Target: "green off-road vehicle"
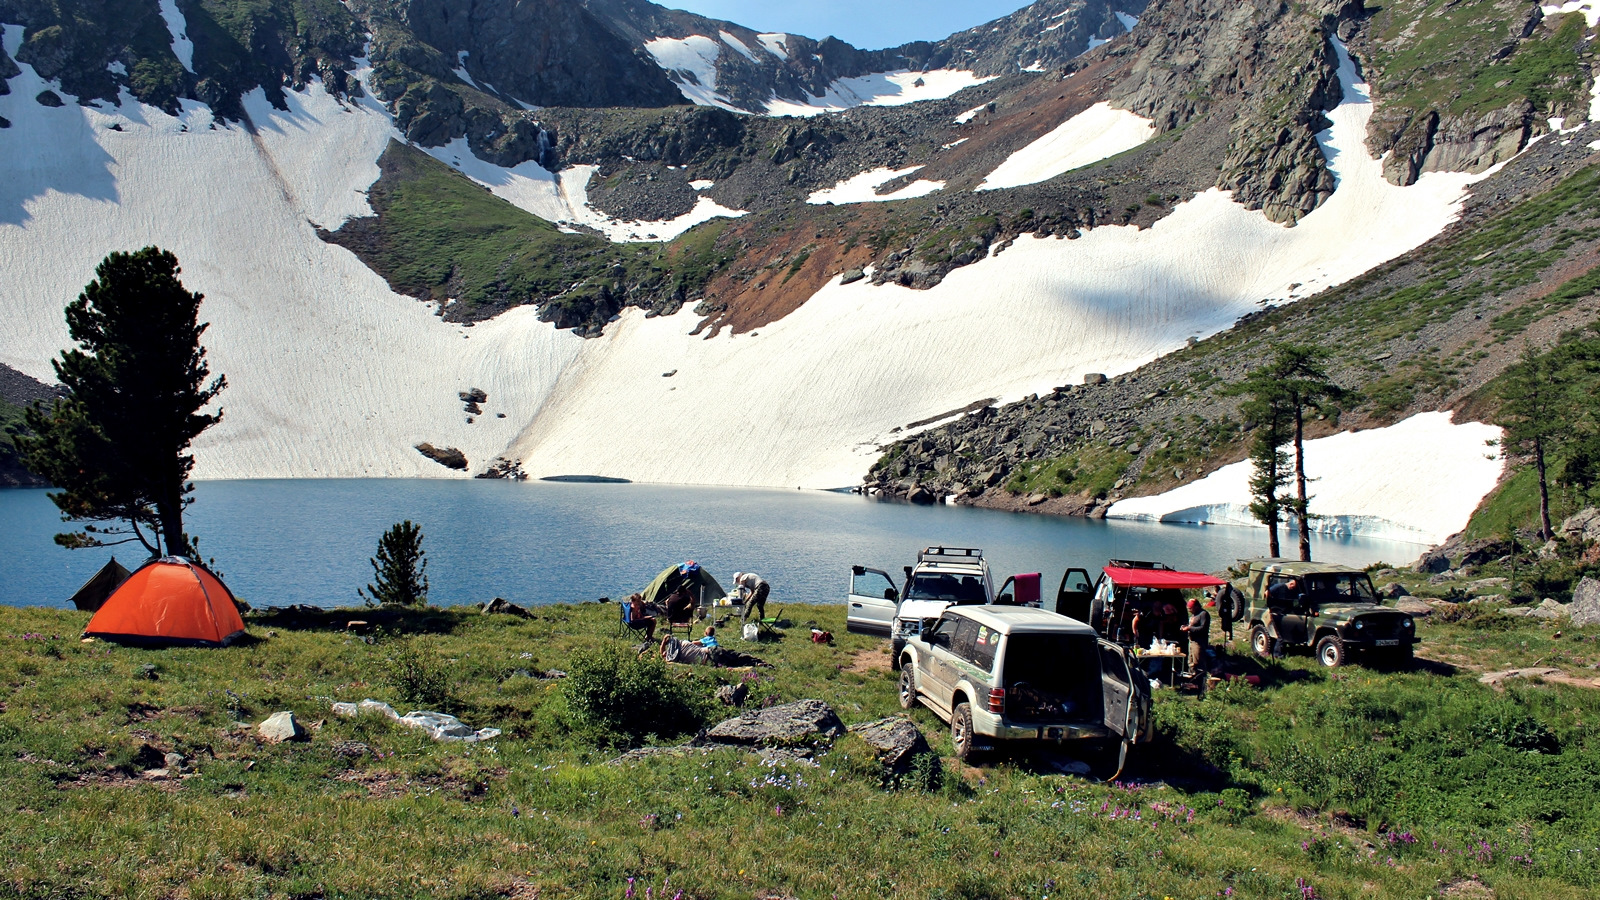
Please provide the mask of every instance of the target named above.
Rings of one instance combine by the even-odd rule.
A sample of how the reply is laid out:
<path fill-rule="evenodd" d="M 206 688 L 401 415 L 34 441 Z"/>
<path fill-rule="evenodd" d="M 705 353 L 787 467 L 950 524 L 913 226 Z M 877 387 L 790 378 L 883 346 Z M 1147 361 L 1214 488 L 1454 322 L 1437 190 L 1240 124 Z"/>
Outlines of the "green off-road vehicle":
<path fill-rule="evenodd" d="M 1264 656 L 1293 647 L 1312 647 L 1319 662 L 1328 668 L 1343 665 L 1356 653 L 1369 660 L 1402 665 L 1410 660 L 1417 641 L 1415 623 L 1410 615 L 1382 605 L 1365 571 L 1332 564 L 1269 558 L 1244 560 L 1245 575 L 1234 583 L 1247 600 L 1251 647 L 1256 654 Z"/>

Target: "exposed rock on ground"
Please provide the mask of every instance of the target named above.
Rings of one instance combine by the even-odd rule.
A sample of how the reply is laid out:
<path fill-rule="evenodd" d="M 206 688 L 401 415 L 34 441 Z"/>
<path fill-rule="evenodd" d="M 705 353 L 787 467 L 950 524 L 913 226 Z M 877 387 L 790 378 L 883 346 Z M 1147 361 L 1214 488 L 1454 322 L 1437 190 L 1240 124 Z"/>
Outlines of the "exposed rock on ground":
<path fill-rule="evenodd" d="M 851 726 L 849 730 L 858 736 L 872 748 L 878 760 L 889 774 L 897 774 L 906 771 L 915 757 L 931 751 L 924 737 L 910 719 L 904 716 L 895 716 Z"/>
<path fill-rule="evenodd" d="M 272 715 L 257 726 L 257 735 L 267 743 L 308 740 L 310 734 L 296 720 L 292 711 L 282 711 Z"/>
<path fill-rule="evenodd" d="M 416 450 L 423 455 L 444 466 L 451 469 L 464 470 L 468 468 L 468 461 L 464 453 L 456 448 L 439 448 L 428 442 L 424 442 L 415 446 Z"/>
<path fill-rule="evenodd" d="M 713 742 L 739 745 L 758 746 L 794 744 L 815 737 L 830 739 L 843 735 L 846 729 L 833 710 L 824 701 L 807 699 L 749 712 L 717 724 L 706 732 L 705 738 Z"/>

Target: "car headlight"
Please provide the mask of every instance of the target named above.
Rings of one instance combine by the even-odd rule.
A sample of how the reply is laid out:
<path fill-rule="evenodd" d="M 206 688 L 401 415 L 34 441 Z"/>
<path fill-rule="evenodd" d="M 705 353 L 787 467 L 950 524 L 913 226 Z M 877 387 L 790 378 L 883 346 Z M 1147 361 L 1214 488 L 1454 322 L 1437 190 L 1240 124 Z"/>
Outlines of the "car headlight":
<path fill-rule="evenodd" d="M 1364 629 L 1364 620 L 1357 619 L 1354 624 L 1356 629 Z"/>
<path fill-rule="evenodd" d="M 1414 621 L 1410 618 L 1404 618 L 1402 626 L 1403 628 L 1410 629 L 1414 627 Z"/>

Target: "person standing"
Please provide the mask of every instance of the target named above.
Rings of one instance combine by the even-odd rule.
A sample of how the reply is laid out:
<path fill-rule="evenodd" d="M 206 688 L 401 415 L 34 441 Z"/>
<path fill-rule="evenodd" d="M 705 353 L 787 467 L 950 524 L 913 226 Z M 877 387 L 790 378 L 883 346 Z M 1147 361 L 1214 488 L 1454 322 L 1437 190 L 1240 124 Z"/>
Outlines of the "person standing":
<path fill-rule="evenodd" d="M 1235 588 L 1230 584 L 1224 584 L 1216 589 L 1214 596 L 1214 601 L 1219 611 L 1220 621 L 1220 629 L 1227 643 L 1234 641 L 1233 616 L 1235 605 Z"/>
<path fill-rule="evenodd" d="M 1201 674 L 1204 668 L 1205 654 L 1209 644 L 1210 615 L 1197 599 L 1190 599 L 1187 604 L 1189 615 L 1188 623 L 1179 627 L 1187 634 L 1189 639 L 1188 650 L 1188 662 L 1191 675 Z"/>
<path fill-rule="evenodd" d="M 765 619 L 765 607 L 770 591 L 770 585 L 756 573 L 744 572 L 736 572 L 733 577 L 734 586 L 744 593 L 745 600 L 740 620 L 748 620 L 752 611 L 756 611 L 759 619 Z"/>

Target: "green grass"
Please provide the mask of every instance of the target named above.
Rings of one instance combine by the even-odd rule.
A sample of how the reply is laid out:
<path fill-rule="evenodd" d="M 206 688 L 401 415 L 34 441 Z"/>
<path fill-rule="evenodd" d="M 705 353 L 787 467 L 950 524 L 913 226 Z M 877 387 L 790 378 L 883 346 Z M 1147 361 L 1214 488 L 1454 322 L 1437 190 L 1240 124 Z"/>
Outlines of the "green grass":
<path fill-rule="evenodd" d="M 1091 444 L 1073 452 L 1049 459 L 1024 463 L 1011 475 L 1004 488 L 1015 493 L 1031 493 L 1040 492 L 1055 496 L 1071 493 L 1085 493 L 1094 497 L 1104 497 L 1133 461 L 1133 456 L 1123 449 L 1101 444 Z"/>
<path fill-rule="evenodd" d="M 1558 899 L 1595 886 L 1598 870 L 1582 855 L 1595 845 L 1600 739 L 1586 724 L 1600 713 L 1600 693 L 1533 684 L 1500 695 L 1464 673 L 1325 671 L 1303 656 L 1263 666 L 1263 688 L 1230 687 L 1201 700 L 1158 694 L 1160 741 L 1143 754 L 1144 780 L 1113 787 L 1042 771 L 1024 755 L 958 771 L 948 759 L 942 784 L 930 792 L 886 789 L 865 745 L 848 736 L 820 754 L 817 766 L 764 767 L 755 756 L 729 750 L 616 768 L 566 708 L 563 683 L 516 674 L 566 665 L 576 651 L 625 643 L 614 636 L 612 605 L 542 606 L 529 621 L 462 610 L 426 611 L 388 624 L 412 636 L 366 643 L 341 626 L 373 611 L 339 611 L 298 627 L 254 621 L 252 643 L 224 650 L 137 650 L 75 640 L 87 616 L 70 611 L 0 608 L 0 682 L 7 690 L 0 718 L 0 893 L 94 897 L 500 897 L 622 897 L 629 881 L 691 897 L 1118 897 L 1425 897 L 1456 878 L 1479 876 L 1502 896 Z M 898 712 L 891 672 L 849 665 L 882 654 L 881 641 L 845 634 L 840 607 L 792 607 L 788 615 L 833 630 L 837 647 L 803 641 L 803 628 L 757 650 L 776 665 L 755 687 L 755 699 L 824 698 L 850 723 Z M 327 712 L 332 699 L 399 699 L 387 675 L 398 646 L 431 656 L 449 676 L 464 720 L 507 730 L 492 746 L 436 744 L 378 718 L 341 719 Z M 318 727 L 307 744 L 264 745 L 232 726 L 286 708 Z M 151 764 L 146 746 L 189 755 L 196 772 L 169 782 L 128 777 Z M 1550 639 L 1536 622 L 1492 635 L 1529 661 Z M 674 670 L 689 691 L 704 695 L 732 672 Z M 940 754 L 951 752 L 945 727 L 924 708 L 911 714 Z M 1574 653 L 1590 653 L 1597 634 L 1568 634 Z M 1429 643 L 1461 631 L 1461 625 L 1424 626 Z"/>
<path fill-rule="evenodd" d="M 350 248 L 400 292 L 441 303 L 453 299 L 464 306 L 451 314 L 471 319 L 522 304 L 540 304 L 542 318 L 562 326 L 596 329 L 624 307 L 681 303 L 696 296 L 714 275 L 732 261 L 732 251 L 718 246 L 727 223 L 707 224 L 667 245 L 643 244 L 616 245 L 600 237 L 561 233 L 555 226 L 519 209 L 419 150 L 392 141 L 379 161 L 383 174 L 368 194 L 377 217 L 351 221 L 327 238 Z"/>
<path fill-rule="evenodd" d="M 1563 103 L 1575 111 L 1585 84 L 1577 52 L 1584 33 L 1582 16 L 1566 16 L 1520 44 L 1508 60 L 1493 61 L 1494 55 L 1521 22 L 1526 9 L 1487 0 L 1401 0 L 1383 5 L 1371 22 L 1377 40 L 1376 61 L 1383 76 L 1377 92 L 1387 103 L 1420 111 L 1433 107 L 1447 113 L 1485 113 L 1526 97 L 1542 111 Z"/>

